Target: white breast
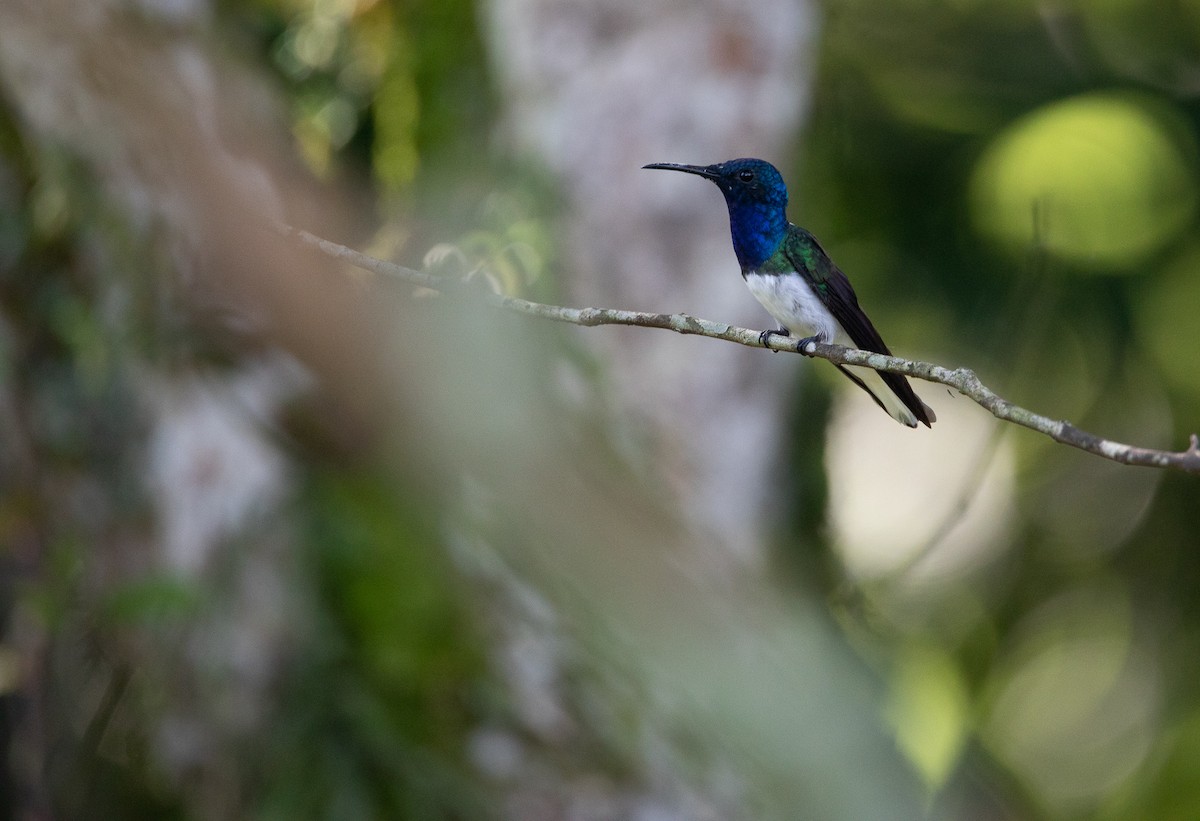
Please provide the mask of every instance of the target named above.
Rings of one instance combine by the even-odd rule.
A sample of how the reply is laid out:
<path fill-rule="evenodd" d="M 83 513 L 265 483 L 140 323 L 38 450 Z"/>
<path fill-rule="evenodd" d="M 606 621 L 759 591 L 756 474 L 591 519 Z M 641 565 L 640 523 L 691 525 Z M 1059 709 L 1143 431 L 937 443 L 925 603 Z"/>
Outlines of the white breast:
<path fill-rule="evenodd" d="M 792 335 L 797 337 L 818 336 L 824 341 L 852 345 L 843 329 L 803 277 L 797 274 L 769 274 L 747 273 L 745 279 L 750 291 L 780 325 L 790 330 Z"/>

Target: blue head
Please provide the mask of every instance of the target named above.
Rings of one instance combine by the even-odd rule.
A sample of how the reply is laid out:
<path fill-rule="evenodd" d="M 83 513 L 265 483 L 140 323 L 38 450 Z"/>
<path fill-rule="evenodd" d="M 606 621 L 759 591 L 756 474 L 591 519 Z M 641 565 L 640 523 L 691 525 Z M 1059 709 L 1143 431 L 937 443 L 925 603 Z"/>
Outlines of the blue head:
<path fill-rule="evenodd" d="M 724 194 L 729 212 L 734 249 L 743 270 L 756 270 L 775 252 L 786 235 L 787 227 L 786 209 L 788 198 L 786 186 L 778 170 L 768 162 L 759 159 L 741 158 L 707 166 L 699 166 L 668 163 L 653 163 L 643 168 L 673 170 L 699 175 L 713 181 Z"/>

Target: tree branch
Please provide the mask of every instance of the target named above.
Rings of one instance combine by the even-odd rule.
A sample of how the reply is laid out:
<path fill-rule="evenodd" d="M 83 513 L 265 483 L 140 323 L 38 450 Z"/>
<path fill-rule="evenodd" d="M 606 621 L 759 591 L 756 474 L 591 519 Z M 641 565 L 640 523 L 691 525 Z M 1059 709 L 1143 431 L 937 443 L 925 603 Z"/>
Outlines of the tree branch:
<path fill-rule="evenodd" d="M 1077 428 L 1071 423 L 1040 415 L 1006 400 L 984 385 L 972 370 L 965 368 L 950 369 L 934 364 L 822 343 L 810 343 L 799 352 L 793 339 L 773 335 L 767 339 L 767 348 L 822 358 L 839 365 L 862 366 L 946 385 L 971 399 L 998 418 L 1044 434 L 1058 442 L 1113 461 L 1129 465 L 1176 469 L 1200 476 L 1200 437 L 1193 433 L 1188 449 L 1177 452 L 1138 447 L 1109 440 Z M 763 347 L 757 331 L 677 313 L 669 314 L 601 308 L 574 308 L 544 304 L 480 289 L 471 294 L 489 305 L 522 314 L 581 326 L 620 325 L 656 328 L 728 341 L 751 347 Z M 289 226 L 279 226 L 281 232 L 330 257 L 383 276 L 395 278 L 438 291 L 461 290 L 462 282 L 432 275 L 378 259 Z"/>

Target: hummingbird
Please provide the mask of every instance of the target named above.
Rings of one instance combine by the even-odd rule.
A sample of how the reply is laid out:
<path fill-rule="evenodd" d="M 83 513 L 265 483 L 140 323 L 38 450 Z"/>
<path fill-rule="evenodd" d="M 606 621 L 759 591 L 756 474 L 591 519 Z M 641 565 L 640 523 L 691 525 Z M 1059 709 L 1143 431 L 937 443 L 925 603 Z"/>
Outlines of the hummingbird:
<path fill-rule="evenodd" d="M 749 290 L 781 327 L 761 332 L 759 340 L 766 347 L 771 336 L 799 337 L 795 349 L 801 353 L 809 342 L 833 343 L 891 356 L 877 329 L 858 304 L 857 296 L 845 274 L 834 263 L 810 232 L 787 221 L 788 190 L 780 173 L 772 164 L 760 159 L 742 158 L 705 166 L 655 162 L 643 168 L 679 171 L 710 179 L 722 191 L 728 208 L 734 250 Z M 903 376 L 863 367 L 834 365 L 893 418 L 912 429 L 920 422 L 928 427 L 936 420 L 933 410 L 923 403 Z"/>

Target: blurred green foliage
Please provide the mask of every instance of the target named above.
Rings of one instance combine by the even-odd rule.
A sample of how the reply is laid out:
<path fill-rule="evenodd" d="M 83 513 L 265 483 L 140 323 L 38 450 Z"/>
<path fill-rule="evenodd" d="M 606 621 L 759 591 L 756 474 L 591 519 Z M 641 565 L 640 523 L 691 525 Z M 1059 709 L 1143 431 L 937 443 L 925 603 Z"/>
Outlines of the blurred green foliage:
<path fill-rule="evenodd" d="M 480 790 L 463 763 L 463 742 L 484 672 L 465 604 L 423 496 L 402 497 L 395 477 L 356 463 L 302 426 L 292 432 L 306 452 L 293 516 L 300 559 L 282 563 L 291 586 L 283 606 L 306 624 L 279 680 L 270 682 L 270 711 L 238 730 L 236 670 L 209 669 L 198 681 L 181 676 L 206 667 L 193 654 L 220 637 L 239 595 L 232 567 L 264 550 L 258 539 L 233 540 L 223 546 L 224 573 L 202 579 L 146 566 L 138 547 L 157 536 L 145 485 L 147 416 L 141 378 L 149 367 L 178 375 L 227 369 L 255 339 L 214 333 L 210 306 L 183 303 L 185 271 L 156 244 L 155 231 L 133 226 L 85 167 L 49 141 L 27 143 L 20 122 L 7 107 L 0 109 L 0 498 L 0 628 L 25 619 L 49 636 L 44 657 L 2 677 L 0 818 L 36 810 L 55 817 L 186 817 L 225 810 L 231 817 L 480 818 Z M 328 180 L 372 178 L 386 213 L 399 196 L 409 213 L 423 167 L 478 162 L 490 101 L 471 3 L 260 3 L 225 8 L 221 22 L 275 66 L 287 85 L 297 152 L 314 173 Z M 209 709 L 224 717 L 202 731 L 222 753 L 183 775 L 162 771 L 164 725 L 186 739 L 188 720 L 204 720 Z M 506 242 L 479 241 L 488 254 L 511 254 L 522 281 L 540 268 L 537 229 L 503 222 Z"/>
<path fill-rule="evenodd" d="M 398 196 L 431 193 L 419 185 L 422 171 L 439 185 L 468 182 L 472 173 L 489 174 L 487 136 L 494 117 L 494 106 L 477 21 L 477 6 L 468 0 L 427 3 L 363 2 L 348 0 L 309 3 L 292 0 L 259 0 L 229 7 L 229 16 L 258 35 L 274 66 L 289 83 L 294 131 L 300 153 L 314 172 L 325 178 L 341 173 L 370 173 L 385 202 Z M 423 201 L 421 213 L 437 212 Z"/>
<path fill-rule="evenodd" d="M 462 740 L 475 720 L 472 688 L 482 673 L 481 659 L 440 543 L 417 495 L 397 495 L 394 484 L 381 475 L 317 473 L 296 503 L 305 532 L 304 576 L 311 586 L 313 627 L 286 674 L 267 755 L 257 773 L 262 782 L 261 802 L 254 814 L 269 818 L 309 817 L 317 814 L 363 818 L 423 818 L 480 817 L 479 790 L 462 775 Z"/>
<path fill-rule="evenodd" d="M 1018 251 L 1039 243 L 1056 259 L 1075 264 L 1080 271 L 1103 273 L 1114 268 L 1142 274 L 1151 255 L 1176 238 L 1194 217 L 1196 194 L 1193 184 L 1195 145 L 1170 108 L 1132 95 L 1093 94 L 1075 97 L 1038 110 L 1000 134 L 980 160 L 973 181 L 973 205 L 981 232 Z"/>
<path fill-rule="evenodd" d="M 850 273 L 865 304 L 880 306 L 897 349 L 942 349 L 936 358 L 974 367 L 986 382 L 1020 403 L 1123 440 L 1179 449 L 1200 425 L 1200 262 L 1195 251 L 1199 116 L 1191 81 L 1200 59 L 1200 5 L 1191 2 L 1151 8 L 1139 3 L 869 3 L 828 0 L 813 115 L 800 149 L 797 219 L 818 234 Z M 975 768 L 975 745 L 1006 774 L 1005 801 L 1014 817 L 1185 817 L 1200 799 L 1193 788 L 1177 795 L 1200 694 L 1188 661 L 1200 648 L 1200 616 L 1188 592 L 1200 579 L 1195 519 L 1200 493 L 1193 477 L 1129 471 L 1015 435 L 1020 457 L 1017 528 L 1003 557 L 922 594 L 900 578 L 866 588 L 852 610 L 851 632 L 892 660 L 893 712 L 902 745 L 936 791 L 950 797 Z M 962 732 L 976 740 L 956 747 Z"/>

